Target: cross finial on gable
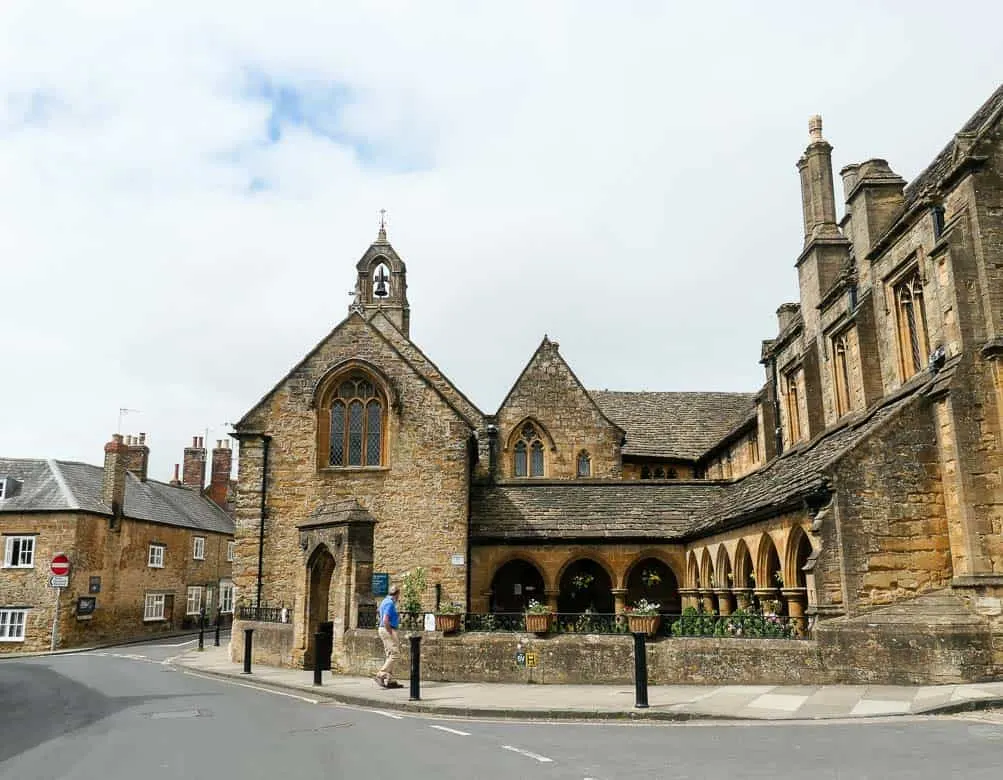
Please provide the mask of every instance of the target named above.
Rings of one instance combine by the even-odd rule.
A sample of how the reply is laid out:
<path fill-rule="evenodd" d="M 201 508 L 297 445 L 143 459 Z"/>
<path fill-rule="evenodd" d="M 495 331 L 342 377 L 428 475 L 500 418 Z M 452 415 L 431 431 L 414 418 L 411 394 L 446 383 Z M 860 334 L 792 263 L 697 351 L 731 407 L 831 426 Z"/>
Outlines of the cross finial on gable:
<path fill-rule="evenodd" d="M 386 232 L 386 209 L 380 209 L 380 219 L 378 237 L 377 241 L 387 241 Z"/>

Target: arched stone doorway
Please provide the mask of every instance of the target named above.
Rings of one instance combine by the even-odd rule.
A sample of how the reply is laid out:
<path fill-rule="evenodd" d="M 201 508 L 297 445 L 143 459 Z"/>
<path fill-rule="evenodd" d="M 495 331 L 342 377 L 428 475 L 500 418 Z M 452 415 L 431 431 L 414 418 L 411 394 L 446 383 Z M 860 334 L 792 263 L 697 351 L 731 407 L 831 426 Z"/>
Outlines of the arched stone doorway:
<path fill-rule="evenodd" d="M 523 612 L 531 599 L 546 604 L 546 598 L 544 580 L 538 569 L 531 563 L 522 559 L 515 559 L 507 562 L 499 568 L 492 579 L 490 611 L 494 613 L 510 613 Z"/>
<path fill-rule="evenodd" d="M 671 568 L 659 559 L 653 558 L 646 558 L 637 562 L 632 568 L 627 579 L 627 605 L 632 606 L 642 598 L 659 605 L 659 610 L 662 614 L 673 615 L 680 614 L 682 610 L 681 599 L 677 580 Z"/>
<path fill-rule="evenodd" d="M 614 610 L 614 600 L 610 577 L 600 564 L 590 559 L 579 559 L 566 566 L 560 581 L 558 603 L 558 612 L 571 614 L 588 612 L 602 614 L 612 614 Z"/>
<path fill-rule="evenodd" d="M 322 544 L 315 549 L 308 562 L 308 596 L 307 649 L 305 660 L 312 667 L 314 662 L 315 642 L 314 636 L 322 624 L 329 623 L 330 587 L 336 561 L 326 545 Z"/>

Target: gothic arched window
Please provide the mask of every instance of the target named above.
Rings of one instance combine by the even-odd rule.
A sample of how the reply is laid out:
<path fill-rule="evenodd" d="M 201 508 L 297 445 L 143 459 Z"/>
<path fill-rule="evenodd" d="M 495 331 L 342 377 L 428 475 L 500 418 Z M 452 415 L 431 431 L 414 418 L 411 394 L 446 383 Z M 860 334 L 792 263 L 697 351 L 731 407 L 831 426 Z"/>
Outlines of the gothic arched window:
<path fill-rule="evenodd" d="M 897 312 L 897 322 L 903 379 L 908 379 L 924 368 L 928 351 L 925 312 L 923 304 L 923 294 L 922 281 L 917 271 L 894 288 Z"/>
<path fill-rule="evenodd" d="M 577 477 L 584 478 L 591 476 L 591 461 L 588 452 L 584 451 L 579 453 L 577 461 Z"/>
<path fill-rule="evenodd" d="M 514 477 L 543 477 L 545 472 L 544 446 L 539 434 L 532 423 L 526 423 L 522 428 L 520 438 L 514 446 Z"/>
<path fill-rule="evenodd" d="M 383 462 L 383 439 L 385 412 L 385 404 L 374 384 L 365 376 L 353 374 L 339 382 L 331 396 L 330 407 L 330 428 L 328 465 L 336 467 L 347 467 L 380 466 Z"/>

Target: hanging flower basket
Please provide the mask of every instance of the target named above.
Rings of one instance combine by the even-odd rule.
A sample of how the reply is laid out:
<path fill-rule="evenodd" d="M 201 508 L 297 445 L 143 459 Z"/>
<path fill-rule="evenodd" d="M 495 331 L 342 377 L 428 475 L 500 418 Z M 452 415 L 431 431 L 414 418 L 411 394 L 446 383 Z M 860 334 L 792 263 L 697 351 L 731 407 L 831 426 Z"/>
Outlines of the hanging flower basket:
<path fill-rule="evenodd" d="M 435 614 L 435 622 L 436 630 L 446 634 L 456 633 L 460 627 L 460 619 L 461 615 L 458 613 L 448 613 L 444 614 Z"/>

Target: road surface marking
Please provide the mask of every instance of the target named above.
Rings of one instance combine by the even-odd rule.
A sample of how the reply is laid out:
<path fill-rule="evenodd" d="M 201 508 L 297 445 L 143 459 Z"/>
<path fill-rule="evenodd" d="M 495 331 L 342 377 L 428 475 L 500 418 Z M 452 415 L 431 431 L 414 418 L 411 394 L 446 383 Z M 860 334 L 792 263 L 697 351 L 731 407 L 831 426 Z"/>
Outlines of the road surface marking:
<path fill-rule="evenodd" d="M 430 725 L 431 728 L 439 730 L 457 735 L 464 736 L 470 736 L 470 733 L 454 729 L 447 727 L 436 725 Z"/>
<path fill-rule="evenodd" d="M 183 642 L 174 644 L 164 644 L 148 645 L 144 645 L 144 648 L 148 649 L 168 647 L 180 647 L 196 643 L 197 639 L 187 641 Z"/>
<path fill-rule="evenodd" d="M 552 759 L 541 755 L 512 746 L 507 745 L 503 745 L 502 748 L 534 759 L 542 763 L 554 761 Z"/>
<path fill-rule="evenodd" d="M 393 719 L 403 719 L 403 716 L 391 713 L 378 710 L 366 710 L 369 712 Z"/>
<path fill-rule="evenodd" d="M 313 704 L 320 704 L 319 700 L 293 694 L 264 687 L 243 683 L 233 681 L 209 675 L 204 675 L 189 671 L 185 671 L 184 674 L 200 678 L 251 689 L 271 694 L 289 697 Z"/>

